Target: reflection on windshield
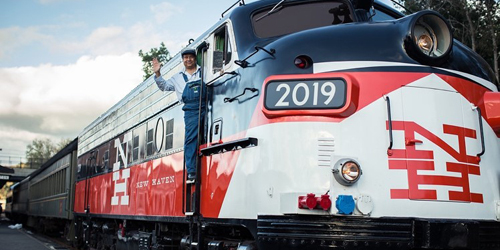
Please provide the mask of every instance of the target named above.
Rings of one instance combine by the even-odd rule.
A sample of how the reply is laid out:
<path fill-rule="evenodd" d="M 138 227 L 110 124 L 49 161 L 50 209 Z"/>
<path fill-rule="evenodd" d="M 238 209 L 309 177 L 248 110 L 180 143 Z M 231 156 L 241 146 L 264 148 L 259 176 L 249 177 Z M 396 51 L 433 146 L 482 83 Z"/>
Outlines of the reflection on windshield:
<path fill-rule="evenodd" d="M 352 14 L 349 6 L 343 3 L 331 1 L 332 2 L 315 2 L 302 4 L 288 5 L 285 3 L 272 11 L 272 6 L 253 15 L 252 19 L 254 30 L 257 36 L 262 38 L 271 37 L 294 33 L 303 30 L 332 25 L 352 22 Z"/>

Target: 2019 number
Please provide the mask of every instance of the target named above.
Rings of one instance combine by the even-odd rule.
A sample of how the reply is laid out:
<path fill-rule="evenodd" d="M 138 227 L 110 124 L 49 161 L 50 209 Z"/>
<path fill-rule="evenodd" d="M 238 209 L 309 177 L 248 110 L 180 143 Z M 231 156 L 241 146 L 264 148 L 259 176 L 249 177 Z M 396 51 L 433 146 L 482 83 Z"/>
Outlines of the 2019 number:
<path fill-rule="evenodd" d="M 318 93 L 320 88 L 321 95 L 322 95 L 328 98 L 323 102 L 327 107 L 335 96 L 336 88 L 334 83 L 328 81 L 324 83 L 319 88 L 319 82 L 315 82 L 312 84 L 313 88 L 313 101 L 312 105 L 317 106 L 318 104 Z M 310 97 L 310 90 L 308 85 L 304 82 L 300 82 L 293 87 L 292 94 L 292 101 L 295 106 L 302 106 L 307 103 Z M 290 105 L 288 101 L 285 101 L 290 93 L 290 85 L 285 83 L 281 83 L 276 87 L 276 91 L 281 92 L 282 88 L 285 90 L 280 98 L 274 106 L 281 107 L 286 107 Z M 297 93 L 302 89 L 304 93 L 303 97 L 299 97 Z M 299 98 L 303 98 L 300 101 Z"/>

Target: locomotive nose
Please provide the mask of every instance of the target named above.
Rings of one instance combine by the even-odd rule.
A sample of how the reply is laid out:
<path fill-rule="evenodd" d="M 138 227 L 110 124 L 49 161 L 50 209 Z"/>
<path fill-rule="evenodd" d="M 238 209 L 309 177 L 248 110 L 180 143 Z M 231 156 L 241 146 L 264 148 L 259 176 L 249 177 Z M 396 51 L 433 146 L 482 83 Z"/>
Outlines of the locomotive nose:
<path fill-rule="evenodd" d="M 291 65 L 296 69 L 303 70 L 312 69 L 306 73 L 312 73 L 314 63 L 322 62 L 373 61 L 407 63 L 434 66 L 442 66 L 447 62 L 453 49 L 453 38 L 449 23 L 437 12 L 426 10 L 400 19 L 382 22 L 362 22 L 320 27 L 283 36 L 265 46 L 262 50 L 275 51 L 272 57 L 266 53 L 257 53 L 258 57 L 250 60 L 250 64 L 264 64 L 272 69 L 282 66 L 278 71 L 289 70 Z M 296 73 L 305 73 L 305 71 L 300 71 Z"/>

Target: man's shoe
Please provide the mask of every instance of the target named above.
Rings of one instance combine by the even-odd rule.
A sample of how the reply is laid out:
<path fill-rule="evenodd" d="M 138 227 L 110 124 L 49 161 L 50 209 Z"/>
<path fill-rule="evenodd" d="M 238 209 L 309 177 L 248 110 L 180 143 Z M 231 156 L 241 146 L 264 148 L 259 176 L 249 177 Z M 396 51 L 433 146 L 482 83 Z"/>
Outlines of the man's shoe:
<path fill-rule="evenodd" d="M 188 175 L 187 179 L 190 180 L 195 180 L 196 178 L 196 173 L 188 173 Z"/>

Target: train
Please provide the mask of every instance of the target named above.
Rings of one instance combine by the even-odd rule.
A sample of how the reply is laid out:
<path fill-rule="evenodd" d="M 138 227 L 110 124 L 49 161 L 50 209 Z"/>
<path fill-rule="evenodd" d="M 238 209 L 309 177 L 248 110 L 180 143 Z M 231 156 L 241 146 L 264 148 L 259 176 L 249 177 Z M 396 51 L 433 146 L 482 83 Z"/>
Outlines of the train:
<path fill-rule="evenodd" d="M 54 235 L 61 233 L 65 236 L 67 240 L 74 240 L 74 235 L 73 216 L 74 190 L 76 174 L 77 148 L 78 138 L 75 138 L 46 162 L 41 165 L 40 168 L 29 175 L 22 181 L 11 186 L 6 201 L 6 217 L 14 221 L 35 229 L 39 232 Z"/>
<path fill-rule="evenodd" d="M 85 128 L 60 157 L 67 158 L 65 186 L 58 189 L 66 199 L 48 199 L 55 204 L 40 212 L 63 211 L 67 236 L 77 247 L 95 249 L 366 249 L 500 249 L 500 95 L 494 73 L 484 59 L 453 37 L 451 24 L 438 12 L 426 10 L 407 15 L 378 0 L 263 0 L 249 3 L 238 1 L 222 14 L 220 20 L 186 47 L 196 50 L 206 93 L 200 97 L 204 111 L 199 124 L 197 175 L 195 181 L 187 180 L 183 151 L 184 127 L 182 106 L 174 92 L 160 92 L 152 77 L 141 83 L 122 99 Z M 165 80 L 182 70 L 181 57 L 178 53 L 160 69 Z M 20 205 L 28 206 L 30 220 L 44 216 L 31 211 L 36 199 L 18 194 Z M 13 194 L 29 190 L 37 180 L 36 174 L 15 187 Z M 51 174 L 46 170 L 37 174 Z"/>

